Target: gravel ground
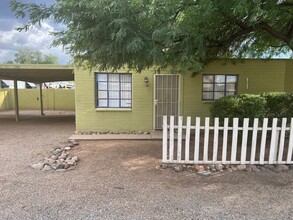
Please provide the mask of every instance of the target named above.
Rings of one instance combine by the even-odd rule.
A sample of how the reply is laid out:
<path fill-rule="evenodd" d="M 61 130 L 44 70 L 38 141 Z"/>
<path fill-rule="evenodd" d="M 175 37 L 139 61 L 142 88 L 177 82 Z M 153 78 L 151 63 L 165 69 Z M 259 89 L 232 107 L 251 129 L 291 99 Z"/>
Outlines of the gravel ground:
<path fill-rule="evenodd" d="M 293 189 L 293 170 L 279 174 L 270 172 L 264 173 L 250 173 L 246 172 L 226 173 L 208 177 L 199 176 L 193 173 L 186 172 L 176 173 L 170 169 L 163 170 L 155 168 L 160 164 L 161 146 L 161 141 L 85 141 L 72 150 L 70 154 L 79 156 L 80 160 L 75 170 L 64 172 L 47 172 L 32 170 L 29 165 L 37 162 L 50 154 L 54 147 L 63 145 L 74 130 L 74 114 L 66 112 L 46 112 L 46 117 L 38 116 L 31 117 L 35 112 L 21 112 L 22 120 L 18 123 L 14 122 L 12 114 L 0 112 L 0 219 L 292 219 Z"/>

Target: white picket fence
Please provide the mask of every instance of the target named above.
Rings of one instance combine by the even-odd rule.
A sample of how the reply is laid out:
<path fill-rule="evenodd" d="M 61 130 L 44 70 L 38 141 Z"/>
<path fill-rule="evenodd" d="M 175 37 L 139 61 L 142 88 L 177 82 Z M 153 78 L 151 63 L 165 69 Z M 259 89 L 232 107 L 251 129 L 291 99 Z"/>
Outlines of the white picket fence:
<path fill-rule="evenodd" d="M 183 117 L 179 115 L 177 125 L 175 125 L 174 116 L 163 116 L 163 139 L 162 150 L 163 154 L 162 163 L 206 164 L 212 164 L 218 162 L 225 164 L 292 164 L 293 136 L 293 118 L 291 118 L 291 122 L 287 128 L 287 118 L 281 119 L 281 126 L 278 128 L 278 119 L 274 118 L 271 127 L 268 126 L 268 118 L 263 119 L 262 126 L 257 117 L 253 121 L 253 126 L 249 128 L 249 118 L 244 119 L 242 127 L 239 127 L 239 118 L 233 118 L 233 125 L 229 128 L 229 119 L 225 117 L 223 126 L 219 126 L 219 119 L 215 117 L 213 126 L 210 125 L 210 118 L 205 118 L 205 124 L 201 126 L 199 117 L 196 117 L 194 125 L 191 125 L 191 117 L 186 117 L 186 125 L 183 125 Z"/>

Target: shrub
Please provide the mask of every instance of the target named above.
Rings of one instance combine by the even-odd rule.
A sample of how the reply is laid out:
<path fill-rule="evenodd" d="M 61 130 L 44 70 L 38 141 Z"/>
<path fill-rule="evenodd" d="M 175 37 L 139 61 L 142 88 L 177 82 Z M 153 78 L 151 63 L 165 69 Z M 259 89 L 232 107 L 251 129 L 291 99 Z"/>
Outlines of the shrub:
<path fill-rule="evenodd" d="M 269 124 L 271 124 L 273 118 L 279 118 L 277 119 L 285 118 L 289 121 L 293 115 L 293 93 L 277 92 L 269 92 L 257 95 L 249 94 L 243 94 L 235 96 L 224 97 L 217 100 L 213 103 L 210 109 L 211 114 L 212 118 L 219 117 L 222 125 L 224 118 L 229 118 L 230 124 L 231 126 L 232 122 L 232 118 L 238 117 L 241 124 L 244 118 L 256 118 L 260 118 L 261 121 L 264 118 L 269 118 Z M 249 121 L 252 123 L 252 120 Z"/>
<path fill-rule="evenodd" d="M 232 123 L 232 118 L 236 117 L 239 118 L 240 124 L 242 124 L 244 118 L 258 118 L 262 119 L 264 116 L 266 112 L 265 108 L 266 104 L 266 102 L 265 98 L 259 95 L 247 94 L 240 94 L 242 95 L 224 97 L 219 99 L 214 102 L 213 103 L 210 109 L 211 114 L 212 118 L 219 117 L 221 125 L 222 123 L 223 125 L 224 118 L 229 118 L 230 126 Z M 252 123 L 252 120 L 249 121 Z"/>
<path fill-rule="evenodd" d="M 267 93 L 263 93 L 260 95 L 266 99 L 266 104 L 265 109 L 266 107 L 265 117 L 267 117 L 270 119 L 275 118 L 279 118 L 279 119 L 283 118 L 287 118 L 289 121 L 292 116 L 293 118 L 293 95 L 292 93 L 278 92 L 271 92 Z"/>

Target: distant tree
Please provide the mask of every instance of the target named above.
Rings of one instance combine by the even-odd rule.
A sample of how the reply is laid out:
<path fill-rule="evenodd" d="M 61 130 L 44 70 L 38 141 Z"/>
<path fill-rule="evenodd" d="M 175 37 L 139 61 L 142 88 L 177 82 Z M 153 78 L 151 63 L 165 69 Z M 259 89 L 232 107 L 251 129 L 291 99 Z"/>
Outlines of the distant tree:
<path fill-rule="evenodd" d="M 15 53 L 13 62 L 12 60 L 5 61 L 7 62 L 4 62 L 8 64 L 10 63 L 29 64 L 58 64 L 58 58 L 54 55 L 51 54 L 47 55 L 43 55 L 40 51 L 36 50 L 32 50 L 28 48 L 22 48 L 24 49 L 20 49 L 17 53 Z"/>
<path fill-rule="evenodd" d="M 58 64 L 58 58 L 54 55 L 50 54 L 48 55 L 44 55 L 43 62 L 45 64 Z"/>
<path fill-rule="evenodd" d="M 287 0 L 90 0 L 81 0 L 77 1 L 67 0 L 58 0 L 52 5 L 29 3 L 24 3 L 14 0 L 10 0 L 10 6 L 17 17 L 28 17 L 29 22 L 18 30 L 27 30 L 47 19 L 51 19 L 56 22 L 66 24 L 66 29 L 54 33 L 55 39 L 53 45 L 63 45 L 75 59 L 82 62 L 86 61 L 91 66 L 98 66 L 102 69 L 112 68 L 116 69 L 125 66 L 139 70 L 153 66 L 160 67 L 172 66 L 176 69 L 199 71 L 203 65 L 217 58 L 269 57 L 293 52 L 293 0 Z"/>

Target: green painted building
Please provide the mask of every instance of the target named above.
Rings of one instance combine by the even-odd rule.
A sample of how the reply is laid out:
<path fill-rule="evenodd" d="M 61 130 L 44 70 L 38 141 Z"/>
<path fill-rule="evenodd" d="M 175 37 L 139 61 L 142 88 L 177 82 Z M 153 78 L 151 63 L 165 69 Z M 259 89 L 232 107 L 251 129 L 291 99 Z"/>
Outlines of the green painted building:
<path fill-rule="evenodd" d="M 148 131 L 161 128 L 162 120 L 162 115 L 179 115 L 196 117 L 197 116 L 204 117 L 209 115 L 209 110 L 211 102 L 219 97 L 236 94 L 247 93 L 256 93 L 274 91 L 280 91 L 293 92 L 293 60 L 277 59 L 279 60 L 263 60 L 249 59 L 244 62 L 234 62 L 221 60 L 211 63 L 199 74 L 194 77 L 190 74 L 182 75 L 170 74 L 167 70 L 156 75 L 154 70 L 148 70 L 141 73 L 129 72 L 123 70 L 116 72 L 91 72 L 80 69 L 75 69 L 75 76 L 76 92 L 75 96 L 76 116 L 76 130 L 81 131 Z"/>

